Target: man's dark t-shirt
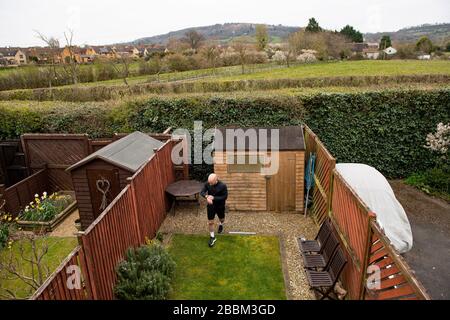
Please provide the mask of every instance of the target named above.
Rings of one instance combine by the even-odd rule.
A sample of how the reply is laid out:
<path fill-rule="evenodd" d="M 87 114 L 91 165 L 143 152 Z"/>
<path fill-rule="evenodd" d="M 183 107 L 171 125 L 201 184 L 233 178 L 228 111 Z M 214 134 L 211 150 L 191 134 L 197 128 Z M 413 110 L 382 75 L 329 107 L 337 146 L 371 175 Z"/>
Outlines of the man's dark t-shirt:
<path fill-rule="evenodd" d="M 214 207 L 223 207 L 225 206 L 225 202 L 228 196 L 228 193 L 226 184 L 225 184 L 220 181 L 219 181 L 214 185 L 210 185 L 207 181 L 205 184 L 203 188 L 200 193 L 201 197 L 206 197 L 206 195 L 210 195 L 214 197 L 213 204 Z"/>

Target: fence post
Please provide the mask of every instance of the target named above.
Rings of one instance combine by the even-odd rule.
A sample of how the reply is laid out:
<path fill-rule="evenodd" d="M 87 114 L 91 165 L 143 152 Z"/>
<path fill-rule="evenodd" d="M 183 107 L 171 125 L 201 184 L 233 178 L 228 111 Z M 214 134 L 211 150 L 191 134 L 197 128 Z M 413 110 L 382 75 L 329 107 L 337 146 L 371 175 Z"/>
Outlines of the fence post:
<path fill-rule="evenodd" d="M 135 226 L 139 244 L 143 244 L 143 242 L 140 225 L 138 210 L 137 204 L 136 189 L 135 184 L 132 178 L 131 177 L 127 178 L 127 179 L 130 185 L 131 196 L 132 200 L 132 208 L 133 212 L 134 224 Z"/>
<path fill-rule="evenodd" d="M 6 188 L 4 184 L 0 184 L 0 209 L 4 209 L 6 212 L 6 199 L 5 201 L 4 196 Z"/>
<path fill-rule="evenodd" d="M 366 283 L 367 269 L 369 261 L 371 251 L 372 241 L 373 230 L 372 229 L 372 220 L 373 222 L 376 218 L 376 214 L 374 212 L 370 211 L 369 210 L 368 215 L 367 241 L 366 247 L 365 249 L 364 260 L 362 263 L 362 268 L 361 272 L 362 272 L 361 282 L 360 297 L 359 295 L 360 300 L 364 300 L 365 298 Z"/>
<path fill-rule="evenodd" d="M 331 206 L 333 192 L 334 186 L 333 187 L 334 181 L 334 170 L 336 166 L 336 161 L 334 158 L 331 162 L 332 164 L 332 168 L 330 174 L 330 187 L 329 192 L 327 196 L 327 215 L 329 216 L 331 215 L 332 205 Z"/>
<path fill-rule="evenodd" d="M 92 261 L 92 256 L 90 244 L 85 235 L 85 231 L 80 231 L 78 234 L 78 241 L 82 248 L 83 253 L 83 257 L 80 257 L 80 261 L 85 265 L 85 270 L 83 274 L 85 278 L 86 283 L 89 283 L 90 290 L 92 294 L 92 300 L 98 300 L 97 286 L 96 279 L 93 274 L 94 267 Z"/>

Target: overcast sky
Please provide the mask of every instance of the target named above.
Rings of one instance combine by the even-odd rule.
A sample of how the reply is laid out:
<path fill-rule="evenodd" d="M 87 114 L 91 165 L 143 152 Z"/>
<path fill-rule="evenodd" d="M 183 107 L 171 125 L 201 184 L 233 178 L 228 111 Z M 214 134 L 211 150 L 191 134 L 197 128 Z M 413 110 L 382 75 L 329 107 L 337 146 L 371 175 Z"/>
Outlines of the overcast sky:
<path fill-rule="evenodd" d="M 62 39 L 64 30 L 70 28 L 75 30 L 75 44 L 106 44 L 129 41 L 144 37 L 161 34 L 184 28 L 229 22 L 243 22 L 277 24 L 292 26 L 306 26 L 309 17 L 315 17 L 323 28 L 338 29 L 349 23 L 364 32 L 394 31 L 404 27 L 417 25 L 425 23 L 450 22 L 450 0 L 320 0 L 182 0 L 110 0 L 106 1 L 92 0 L 63 1 L 59 0 L 0 0 L 0 46 L 22 46 L 43 45 L 36 37 L 33 30 L 38 30 L 44 34 Z"/>

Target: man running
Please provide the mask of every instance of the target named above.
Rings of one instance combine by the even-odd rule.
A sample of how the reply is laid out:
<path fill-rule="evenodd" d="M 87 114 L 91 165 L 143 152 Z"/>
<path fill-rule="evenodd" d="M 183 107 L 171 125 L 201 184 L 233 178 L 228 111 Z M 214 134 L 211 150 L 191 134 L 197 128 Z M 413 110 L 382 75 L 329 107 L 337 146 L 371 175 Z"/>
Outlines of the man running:
<path fill-rule="evenodd" d="M 208 182 L 204 186 L 200 194 L 202 197 L 206 198 L 207 202 L 207 212 L 208 222 L 210 234 L 209 246 L 211 247 L 215 244 L 216 240 L 214 233 L 214 220 L 216 213 L 218 217 L 220 222 L 219 224 L 218 231 L 219 235 L 223 232 L 224 226 L 223 226 L 225 219 L 225 202 L 228 195 L 227 186 L 219 180 L 216 174 L 210 174 L 208 178 Z"/>

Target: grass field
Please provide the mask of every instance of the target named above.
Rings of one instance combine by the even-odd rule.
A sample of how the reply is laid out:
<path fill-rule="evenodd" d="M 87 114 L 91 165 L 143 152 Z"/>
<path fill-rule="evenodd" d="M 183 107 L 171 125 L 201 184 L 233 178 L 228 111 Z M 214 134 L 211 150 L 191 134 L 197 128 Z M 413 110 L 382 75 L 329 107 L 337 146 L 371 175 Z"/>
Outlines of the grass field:
<path fill-rule="evenodd" d="M 173 285 L 173 292 L 169 298 L 174 299 L 204 300 L 215 299 L 266 299 L 285 300 L 286 296 L 280 256 L 279 241 L 276 237 L 256 236 L 220 236 L 212 249 L 207 246 L 208 237 L 193 235 L 173 235 L 169 250 L 177 265 Z"/>
<path fill-rule="evenodd" d="M 173 72 L 161 74 L 159 78 L 162 81 L 175 81 L 188 80 L 195 81 L 199 80 L 203 81 L 265 79 L 290 79 L 345 76 L 383 76 L 406 75 L 435 74 L 450 74 L 450 61 L 443 61 L 439 60 L 431 61 L 409 60 L 363 60 L 359 61 L 327 62 L 322 62 L 311 64 L 298 64 L 290 67 L 268 64 L 247 66 L 246 73 L 241 75 L 241 67 L 237 66 L 216 68 L 216 70 L 210 69 L 204 69 L 181 72 Z M 135 84 L 157 80 L 156 76 L 148 76 L 128 77 L 129 84 Z M 85 83 L 86 86 L 105 85 L 119 85 L 123 84 L 123 80 L 119 79 L 89 83 Z"/>
<path fill-rule="evenodd" d="M 55 270 L 61 262 L 77 245 L 77 238 L 73 237 L 67 238 L 50 237 L 39 239 L 38 244 L 46 241 L 49 248 L 48 254 L 44 256 L 43 264 L 48 266 L 49 270 Z M 4 299 L 3 295 L 6 288 L 14 292 L 20 298 L 28 298 L 33 292 L 33 290 L 18 278 L 15 278 L 4 280 L 6 274 L 4 270 L 0 270 L 0 299 Z M 10 250 L 8 249 L 3 249 L 0 253 L 0 260 L 8 259 L 11 251 L 14 257 L 20 258 L 19 243 L 15 242 Z M 24 263 L 18 267 L 23 270 L 23 274 L 30 276 L 32 271 L 30 263 Z M 30 257 L 32 253 L 30 244 L 28 242 L 24 242 L 25 254 L 26 257 Z"/>
<path fill-rule="evenodd" d="M 291 79 L 348 76 L 383 76 L 406 75 L 435 74 L 450 74 L 450 61 L 440 60 L 429 61 L 411 60 L 363 60 L 359 61 L 327 62 L 320 62 L 312 64 L 299 64 L 289 67 L 272 64 L 268 64 L 252 65 L 246 66 L 246 74 L 241 74 L 241 66 L 222 67 L 214 69 L 203 69 L 180 72 L 174 72 L 164 73 L 159 76 L 160 81 L 214 81 L 237 80 L 262 79 Z M 84 83 L 80 83 L 81 86 L 115 86 L 124 84 L 123 79 L 114 79 L 110 80 Z M 148 82 L 153 82 L 158 80 L 156 75 L 131 76 L 127 80 L 130 85 Z M 8 70 L 4 69 L 0 74 L 2 76 L 6 76 L 11 69 Z M 137 63 L 134 63 L 132 68 L 136 73 Z M 20 67 L 24 70 L 32 67 Z M 61 87 L 71 87 L 71 85 Z"/>
<path fill-rule="evenodd" d="M 220 80 L 264 79 L 281 79 L 290 78 L 295 79 L 299 78 L 320 77 L 351 76 L 381 76 L 404 75 L 429 74 L 450 74 L 450 61 L 443 61 L 439 60 L 433 61 L 405 60 L 362 60 L 360 61 L 353 61 L 333 62 L 295 65 L 289 68 L 285 67 L 268 71 L 264 71 L 241 75 L 220 77 Z"/>

